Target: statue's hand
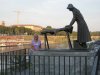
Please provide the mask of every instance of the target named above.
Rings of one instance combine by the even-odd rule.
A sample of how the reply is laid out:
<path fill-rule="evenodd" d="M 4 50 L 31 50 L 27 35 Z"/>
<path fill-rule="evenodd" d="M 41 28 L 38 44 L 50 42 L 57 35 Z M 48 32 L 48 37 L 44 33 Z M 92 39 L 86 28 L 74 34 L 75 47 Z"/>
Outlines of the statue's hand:
<path fill-rule="evenodd" d="M 66 31 L 72 33 L 73 27 L 74 26 L 68 25 L 66 26 L 65 27 Z"/>

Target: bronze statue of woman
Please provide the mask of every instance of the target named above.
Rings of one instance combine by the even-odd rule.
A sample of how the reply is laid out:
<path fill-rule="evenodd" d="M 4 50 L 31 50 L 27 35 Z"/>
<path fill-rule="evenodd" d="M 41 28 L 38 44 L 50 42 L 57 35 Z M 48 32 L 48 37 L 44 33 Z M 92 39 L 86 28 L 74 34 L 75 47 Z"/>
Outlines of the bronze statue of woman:
<path fill-rule="evenodd" d="M 67 8 L 67 10 L 68 8 L 71 12 L 72 10 L 73 16 L 72 20 L 68 26 L 70 27 L 71 26 L 76 22 L 77 22 L 77 33 L 78 31 L 77 36 L 77 40 L 80 45 L 84 47 L 86 47 L 86 42 L 90 41 L 91 39 L 90 33 L 87 25 L 80 11 L 71 4 L 69 4 Z"/>

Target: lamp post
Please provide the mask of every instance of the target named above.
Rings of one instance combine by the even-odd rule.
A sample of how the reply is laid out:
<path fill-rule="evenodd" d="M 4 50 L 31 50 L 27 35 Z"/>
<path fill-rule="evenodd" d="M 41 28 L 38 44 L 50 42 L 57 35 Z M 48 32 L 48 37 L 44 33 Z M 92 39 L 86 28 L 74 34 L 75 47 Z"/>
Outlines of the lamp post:
<path fill-rule="evenodd" d="M 17 20 L 16 18 L 17 22 L 17 26 L 19 23 L 19 21 L 20 11 L 15 11 L 13 12 L 17 13 Z"/>

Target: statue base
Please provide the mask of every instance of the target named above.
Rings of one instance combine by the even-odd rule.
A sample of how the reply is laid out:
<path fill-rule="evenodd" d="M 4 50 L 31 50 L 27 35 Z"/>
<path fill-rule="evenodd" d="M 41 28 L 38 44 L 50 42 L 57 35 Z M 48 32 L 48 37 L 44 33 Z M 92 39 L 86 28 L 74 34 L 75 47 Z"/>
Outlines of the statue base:
<path fill-rule="evenodd" d="M 87 45 L 85 43 L 81 45 L 82 44 L 78 44 L 80 43 L 76 40 L 74 40 L 73 43 L 73 48 L 76 49 L 87 49 Z"/>

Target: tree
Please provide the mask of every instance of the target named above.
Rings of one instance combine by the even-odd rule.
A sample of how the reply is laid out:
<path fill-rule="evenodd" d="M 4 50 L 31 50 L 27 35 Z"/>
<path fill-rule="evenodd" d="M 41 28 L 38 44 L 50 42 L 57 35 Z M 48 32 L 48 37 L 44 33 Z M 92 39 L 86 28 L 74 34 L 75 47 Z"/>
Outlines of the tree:
<path fill-rule="evenodd" d="M 54 29 L 50 26 L 47 26 L 46 29 Z"/>

